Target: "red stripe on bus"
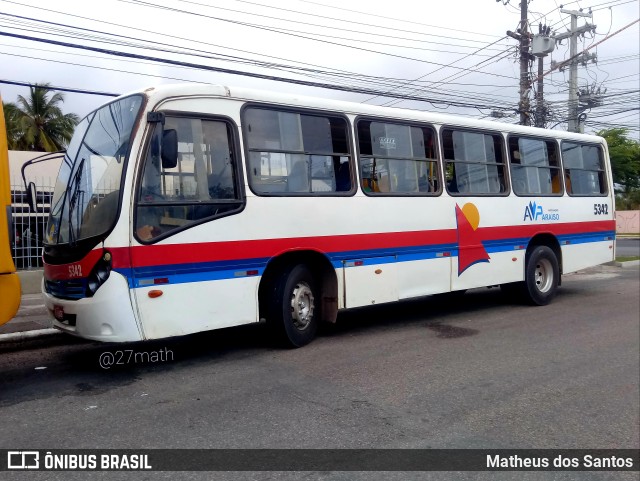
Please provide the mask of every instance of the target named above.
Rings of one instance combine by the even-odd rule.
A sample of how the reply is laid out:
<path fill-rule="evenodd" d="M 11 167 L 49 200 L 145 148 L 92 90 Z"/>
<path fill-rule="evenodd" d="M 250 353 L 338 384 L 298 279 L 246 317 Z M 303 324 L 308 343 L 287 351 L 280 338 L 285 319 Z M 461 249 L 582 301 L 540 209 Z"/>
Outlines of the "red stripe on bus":
<path fill-rule="evenodd" d="M 66 280 L 78 278 L 86 278 L 102 255 L 104 250 L 100 247 L 91 251 L 82 259 L 76 262 L 58 265 L 47 264 L 46 261 L 43 265 L 45 279 L 50 280 Z"/>
<path fill-rule="evenodd" d="M 182 245 L 178 248 L 174 245 L 137 246 L 132 248 L 131 255 L 134 267 L 143 267 L 164 264 L 182 264 L 196 262 L 208 262 L 254 258 L 269 258 L 289 251 L 304 250 L 312 250 L 324 253 L 354 251 L 443 244 L 452 244 L 456 242 L 456 230 L 406 232 L 373 234 L 361 234 L 349 235 L 246 240 Z"/>
<path fill-rule="evenodd" d="M 312 250 L 325 253 L 397 248 L 447 244 L 457 244 L 457 231 L 454 229 L 442 230 L 325 236 L 231 241 L 210 243 L 174 245 L 137 246 L 132 248 L 131 257 L 133 266 L 138 267 L 172 264 L 186 264 L 196 262 L 210 262 L 254 258 L 269 258 L 289 251 L 302 250 Z M 485 241 L 516 238 L 530 238 L 537 234 L 546 233 L 557 235 L 605 232 L 615 230 L 615 221 L 598 221 L 592 222 L 558 224 L 490 227 L 479 228 L 479 237 Z"/>
<path fill-rule="evenodd" d="M 230 241 L 189 244 L 177 244 L 108 248 L 112 256 L 112 267 L 117 268 L 144 267 L 162 265 L 195 263 L 258 258 L 270 258 L 289 251 L 302 250 L 312 250 L 325 253 L 412 247 L 449 244 L 457 244 L 457 229 L 441 230 L 362 234 Z M 487 241 L 530 238 L 537 234 L 546 233 L 558 235 L 606 232 L 615 231 L 615 220 L 604 221 L 489 227 L 478 227 L 480 239 Z M 70 276 L 70 266 L 81 264 L 83 278 L 87 276 L 103 252 L 102 248 L 92 250 L 84 259 L 76 263 L 59 265 L 44 264 L 45 278 L 53 280 L 74 278 Z"/>

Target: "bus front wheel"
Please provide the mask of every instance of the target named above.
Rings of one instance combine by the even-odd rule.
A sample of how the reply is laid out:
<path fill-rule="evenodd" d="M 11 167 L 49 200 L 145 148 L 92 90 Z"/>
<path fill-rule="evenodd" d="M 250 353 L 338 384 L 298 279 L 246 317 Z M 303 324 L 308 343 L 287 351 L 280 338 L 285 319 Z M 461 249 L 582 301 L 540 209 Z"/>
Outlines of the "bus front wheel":
<path fill-rule="evenodd" d="M 271 296 L 268 321 L 277 337 L 287 345 L 291 347 L 301 347 L 312 341 L 316 335 L 318 312 L 316 304 L 318 298 L 315 282 L 308 268 L 303 263 L 286 268 L 275 278 Z"/>
<path fill-rule="evenodd" d="M 553 298 L 556 294 L 560 276 L 559 271 L 558 261 L 556 256 L 552 249 L 546 246 L 536 246 L 528 258 L 526 266 L 524 289 L 527 300 L 536 305 L 547 305 Z"/>

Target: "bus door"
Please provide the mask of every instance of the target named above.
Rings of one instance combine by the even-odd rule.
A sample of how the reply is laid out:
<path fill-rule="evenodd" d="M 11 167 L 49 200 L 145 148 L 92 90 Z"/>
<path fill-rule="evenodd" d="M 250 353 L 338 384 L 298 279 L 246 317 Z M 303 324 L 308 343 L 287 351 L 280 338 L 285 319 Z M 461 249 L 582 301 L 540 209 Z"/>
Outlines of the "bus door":
<path fill-rule="evenodd" d="M 243 202 L 238 169 L 234 157 L 236 143 L 233 126 L 226 119 L 168 116 L 153 123 L 150 145 L 142 164 L 137 188 L 131 236 L 131 252 L 134 298 L 146 338 L 174 336 L 257 321 L 257 306 L 246 301 L 246 292 L 257 292 L 258 276 L 246 274 L 247 269 L 226 258 L 221 245 L 230 224 L 239 222 L 234 215 L 242 210 Z"/>

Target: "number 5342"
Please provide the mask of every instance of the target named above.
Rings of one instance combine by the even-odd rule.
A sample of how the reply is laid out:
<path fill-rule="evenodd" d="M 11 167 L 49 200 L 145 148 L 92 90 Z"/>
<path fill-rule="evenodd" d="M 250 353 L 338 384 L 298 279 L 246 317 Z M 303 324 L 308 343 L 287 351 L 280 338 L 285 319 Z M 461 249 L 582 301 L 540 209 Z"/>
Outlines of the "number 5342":
<path fill-rule="evenodd" d="M 608 213 L 608 204 L 594 204 L 594 215 L 607 215 Z"/>

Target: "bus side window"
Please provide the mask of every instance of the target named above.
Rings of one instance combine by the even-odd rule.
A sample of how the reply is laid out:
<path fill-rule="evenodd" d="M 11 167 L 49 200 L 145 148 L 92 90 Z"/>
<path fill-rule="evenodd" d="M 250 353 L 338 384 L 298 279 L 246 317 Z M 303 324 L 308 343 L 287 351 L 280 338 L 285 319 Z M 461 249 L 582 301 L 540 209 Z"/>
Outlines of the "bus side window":
<path fill-rule="evenodd" d="M 368 194 L 384 193 L 400 195 L 409 194 L 415 195 L 436 194 L 439 189 L 438 175 L 439 169 L 434 145 L 436 136 L 434 129 L 429 126 L 406 124 L 388 120 L 370 120 L 360 119 L 357 124 L 357 130 L 360 159 L 362 190 Z"/>
<path fill-rule="evenodd" d="M 562 144 L 562 151 L 566 180 L 566 186 L 567 192 L 571 195 L 605 195 L 607 192 L 607 187 L 606 176 L 604 168 L 604 156 L 601 147 L 596 144 L 581 144 L 563 141 Z"/>
<path fill-rule="evenodd" d="M 442 129 L 442 137 L 445 162 L 454 163 L 455 167 L 452 172 L 452 177 L 455 181 L 455 185 L 448 185 L 448 192 L 475 195 L 493 195 L 506 194 L 505 169 L 505 163 L 503 157 L 503 137 L 496 133 L 457 129 Z"/>
<path fill-rule="evenodd" d="M 163 125 L 157 124 L 144 163 L 137 201 L 135 227 L 134 232 L 140 241 L 152 241 L 160 236 L 179 230 L 202 220 L 232 213 L 240 210 L 242 203 L 237 175 L 233 162 L 233 133 L 231 125 L 225 121 L 205 119 L 167 116 L 165 122 L 164 129 L 173 129 L 177 131 L 179 151 L 176 166 L 163 167 L 153 146 L 158 136 L 162 135 Z"/>
<path fill-rule="evenodd" d="M 453 193 L 459 192 L 456 179 L 455 170 L 455 164 L 452 162 L 446 162 L 445 180 L 448 192 Z"/>
<path fill-rule="evenodd" d="M 562 193 L 562 189 L 556 142 L 529 137 L 509 135 L 509 150 L 512 186 L 514 193 L 519 196 L 557 195 Z"/>
<path fill-rule="evenodd" d="M 256 195 L 287 195 L 291 194 L 322 195 L 333 195 L 337 192 L 348 192 L 352 191 L 350 167 L 350 149 L 348 139 L 348 125 L 345 118 L 327 114 L 309 114 L 273 108 L 249 107 L 243 112 L 243 125 L 247 142 L 249 165 L 249 184 Z"/>
<path fill-rule="evenodd" d="M 297 160 L 292 166 L 287 179 L 287 187 L 289 192 L 309 192 L 309 175 L 307 163 L 303 160 Z"/>
<path fill-rule="evenodd" d="M 345 157 L 334 157 L 335 179 L 336 191 L 341 192 L 347 192 L 351 190 L 351 175 L 350 168 L 349 159 Z M 337 159 L 337 167 L 335 165 Z"/>

